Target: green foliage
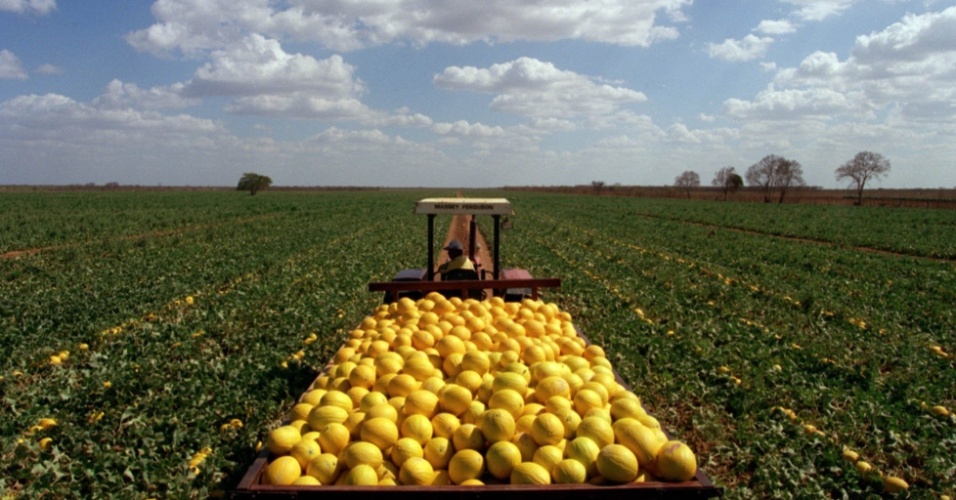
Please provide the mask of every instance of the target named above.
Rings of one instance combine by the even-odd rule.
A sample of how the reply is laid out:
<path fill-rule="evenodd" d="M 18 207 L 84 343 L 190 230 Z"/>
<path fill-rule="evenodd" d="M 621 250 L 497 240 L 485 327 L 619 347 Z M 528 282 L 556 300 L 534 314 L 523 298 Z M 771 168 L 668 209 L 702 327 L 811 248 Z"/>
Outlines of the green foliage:
<path fill-rule="evenodd" d="M 434 193 L 401 192 L 283 193 L 249 202 L 221 192 L 9 194 L 0 200 L 0 252 L 36 250 L 0 260 L 0 383 L 0 493 L 24 497 L 206 497 L 234 486 L 255 458 L 255 449 L 381 296 L 367 292 L 366 282 L 388 280 L 399 268 L 423 266 L 425 219 L 410 213 L 414 200 Z M 560 276 L 564 284 L 544 297 L 572 313 L 581 331 L 606 349 L 616 369 L 668 431 L 697 450 L 705 472 L 732 497 L 877 497 L 884 494 L 874 475 L 864 476 L 840 456 L 844 445 L 858 451 L 877 471 L 906 478 L 914 498 L 955 494 L 956 418 L 934 416 L 922 405 L 955 408 L 956 364 L 929 348 L 956 353 L 956 274 L 951 262 L 927 258 L 956 256 L 949 211 L 749 204 L 506 193 L 514 203 L 519 224 L 502 233 L 502 262 L 541 277 Z M 55 418 L 57 426 L 35 430 L 42 418 Z M 60 365 L 50 361 L 68 350 Z"/>
<path fill-rule="evenodd" d="M 521 220 L 503 246 L 536 276 L 562 276 L 563 287 L 549 298 L 574 314 L 577 325 L 592 341 L 604 345 L 614 366 L 668 431 L 702 452 L 706 472 L 731 498 L 880 496 L 883 488 L 873 475 L 862 476 L 840 455 L 844 446 L 854 449 L 881 473 L 906 478 L 915 497 L 953 494 L 956 418 L 933 416 L 927 408 L 937 405 L 954 408 L 955 360 L 937 355 L 930 347 L 940 345 L 948 354 L 956 350 L 956 316 L 949 305 L 956 302 L 956 275 L 951 262 L 874 252 L 848 243 L 895 248 L 906 244 L 906 235 L 884 230 L 879 221 L 927 220 L 917 226 L 934 235 L 934 211 L 846 211 L 868 221 L 866 225 L 832 214 L 834 207 L 795 207 L 614 198 L 588 199 L 586 210 L 575 197 L 526 195 L 514 204 Z M 954 234 L 941 232 L 935 244 L 952 249 Z M 840 230 L 851 226 L 869 228 L 847 234 Z M 748 224 L 746 232 L 729 228 L 736 223 Z M 772 235 L 778 231 L 789 234 L 787 239 Z M 833 228 L 816 221 L 824 217 Z M 938 253 L 926 246 L 924 254 Z M 782 409 L 794 412 L 793 420 Z"/>
<path fill-rule="evenodd" d="M 254 173 L 245 173 L 240 179 L 238 183 L 237 190 L 244 191 L 250 191 L 250 195 L 254 195 L 260 190 L 268 188 L 272 184 L 272 180 L 270 177 Z"/>
<path fill-rule="evenodd" d="M 0 340 L 7 355 L 0 359 L 0 424 L 5 437 L 0 446 L 0 492 L 20 492 L 25 497 L 203 497 L 234 485 L 254 459 L 256 443 L 274 426 L 345 339 L 348 331 L 381 297 L 365 291 L 368 280 L 385 280 L 406 263 L 397 256 L 414 255 L 421 239 L 389 236 L 399 226 L 424 235 L 424 222 L 407 209 L 416 198 L 414 194 L 286 194 L 249 205 L 221 192 L 207 193 L 132 193 L 90 194 L 78 218 L 92 223 L 68 224 L 77 213 L 57 204 L 74 205 L 75 195 L 44 197 L 52 213 L 71 214 L 60 220 L 39 208 L 12 211 L 46 222 L 67 240 L 59 245 L 26 237 L 43 251 L 0 260 Z M 59 425 L 43 432 L 30 431 L 41 418 L 54 418 Z M 189 460 L 204 447 L 212 451 L 194 471 Z M 67 350 L 70 355 L 59 365 L 50 364 L 50 357 Z M 53 439 L 45 451 L 38 446 L 44 436 Z M 317 341 L 304 343 L 314 331 Z M 302 362 L 292 355 L 302 350 Z M 228 426 L 236 418 L 242 427 Z"/>

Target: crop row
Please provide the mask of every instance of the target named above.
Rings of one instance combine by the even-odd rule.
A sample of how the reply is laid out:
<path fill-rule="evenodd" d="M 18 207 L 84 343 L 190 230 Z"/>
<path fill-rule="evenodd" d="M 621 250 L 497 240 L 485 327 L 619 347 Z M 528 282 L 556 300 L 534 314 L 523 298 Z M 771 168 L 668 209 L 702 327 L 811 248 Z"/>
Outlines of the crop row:
<path fill-rule="evenodd" d="M 0 252 L 28 251 L 0 261 L 0 341 L 10 354 L 0 360 L 0 494 L 28 497 L 204 497 L 235 485 L 269 430 L 281 424 L 295 400 L 380 297 L 366 292 L 366 282 L 388 280 L 398 269 L 424 265 L 424 218 L 412 214 L 413 200 L 437 193 L 408 192 L 348 193 L 104 193 L 17 194 L 0 199 Z M 697 449 L 703 470 L 732 497 L 881 495 L 878 473 L 904 477 L 916 496 L 952 495 L 956 472 L 956 419 L 933 413 L 936 406 L 954 409 L 956 280 L 951 263 L 866 251 L 862 247 L 941 257 L 956 246 L 944 212 L 778 206 L 523 194 L 511 197 L 516 207 L 513 229 L 503 232 L 502 259 L 506 266 L 524 267 L 537 277 L 562 277 L 563 286 L 546 297 L 571 313 L 582 332 L 607 350 L 609 360 L 670 434 Z M 842 457 L 847 446 L 873 467 L 869 473 Z"/>
<path fill-rule="evenodd" d="M 395 257 L 414 252 L 415 240 L 387 236 L 411 214 L 404 203 L 369 216 L 365 198 L 336 196 L 288 198 L 274 204 L 268 223 L 247 224 L 240 215 L 230 223 L 216 224 L 185 237 L 176 233 L 146 238 L 146 245 L 120 239 L 78 244 L 3 261 L 3 341 L 11 353 L 0 364 L 4 440 L 0 449 L 1 491 L 33 497 L 43 492 L 55 496 L 205 496 L 235 483 L 252 460 L 256 444 L 280 419 L 342 341 L 355 318 L 369 311 L 377 299 L 364 289 L 370 276 L 385 280 L 399 264 Z"/>
<path fill-rule="evenodd" d="M 789 204 L 779 205 L 709 201 L 687 203 L 683 200 L 663 199 L 642 199 L 635 203 L 626 203 L 630 216 L 658 220 L 669 220 L 781 237 L 803 239 L 827 244 L 876 250 L 949 260 L 956 259 L 956 242 L 953 237 L 954 218 L 951 210 L 915 210 L 900 208 Z M 605 206 L 616 212 L 623 205 L 615 198 L 598 198 L 593 201 L 594 207 L 599 210 Z"/>
<path fill-rule="evenodd" d="M 953 406 L 953 361 L 930 349 L 940 344 L 953 346 L 952 267 L 919 259 L 883 255 L 663 219 L 634 216 L 644 205 L 628 200 L 600 201 L 600 219 L 563 199 L 531 198 L 521 212 L 526 215 L 510 237 L 527 268 L 565 278 L 561 294 L 585 332 L 623 358 L 614 362 L 645 402 L 671 413 L 672 432 L 710 451 L 717 482 L 734 487 L 736 494 L 766 496 L 794 490 L 804 495 L 857 495 L 881 489 L 871 473 L 862 475 L 841 457 L 843 446 L 857 450 L 881 472 L 902 476 L 928 491 L 946 490 L 952 482 L 953 422 L 929 412 L 933 405 Z"/>

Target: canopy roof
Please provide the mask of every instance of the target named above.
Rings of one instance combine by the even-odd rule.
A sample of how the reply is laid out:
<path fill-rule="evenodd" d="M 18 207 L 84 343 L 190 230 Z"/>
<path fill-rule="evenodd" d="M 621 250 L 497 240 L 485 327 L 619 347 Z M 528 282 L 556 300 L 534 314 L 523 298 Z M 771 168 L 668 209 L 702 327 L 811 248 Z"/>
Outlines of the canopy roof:
<path fill-rule="evenodd" d="M 416 202 L 415 213 L 435 215 L 441 214 L 460 215 L 513 215 L 512 205 L 507 199 L 501 198 L 427 198 Z"/>

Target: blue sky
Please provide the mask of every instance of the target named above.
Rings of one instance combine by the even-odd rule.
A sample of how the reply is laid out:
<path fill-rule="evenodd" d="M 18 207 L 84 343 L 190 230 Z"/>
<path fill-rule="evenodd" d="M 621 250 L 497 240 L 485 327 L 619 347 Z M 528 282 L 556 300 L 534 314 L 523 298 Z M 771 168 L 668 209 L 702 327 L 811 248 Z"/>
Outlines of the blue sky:
<path fill-rule="evenodd" d="M 670 185 L 684 170 L 694 170 L 707 185 L 720 167 L 733 166 L 741 174 L 769 153 L 799 161 L 808 185 L 839 187 L 833 171 L 860 151 L 875 151 L 891 161 L 892 170 L 879 187 L 956 187 L 956 0 L 559 0 L 532 2 L 505 0 L 198 0 L 114 1 L 0 0 L 0 184 L 50 184 L 233 185 L 246 170 L 270 175 L 276 185 L 328 185 L 478 187 L 604 183 Z"/>

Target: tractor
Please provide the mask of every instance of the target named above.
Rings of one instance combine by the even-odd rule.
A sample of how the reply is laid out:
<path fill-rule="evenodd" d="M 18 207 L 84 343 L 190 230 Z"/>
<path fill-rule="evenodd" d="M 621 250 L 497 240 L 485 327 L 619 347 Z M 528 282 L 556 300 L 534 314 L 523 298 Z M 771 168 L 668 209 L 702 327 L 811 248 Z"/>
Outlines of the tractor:
<path fill-rule="evenodd" d="M 519 301 L 525 298 L 537 298 L 537 292 L 539 288 L 560 286 L 560 279 L 535 279 L 527 270 L 519 268 L 501 268 L 500 239 L 503 219 L 514 215 L 511 203 L 505 198 L 428 198 L 417 201 L 413 213 L 427 216 L 427 262 L 425 268 L 412 268 L 400 270 L 389 282 L 375 282 L 369 284 L 369 290 L 384 292 L 383 303 L 390 303 L 406 297 L 416 300 L 434 290 L 448 297 L 483 299 L 490 295 L 502 297 L 506 301 Z M 436 272 L 435 235 L 435 218 L 440 215 L 461 216 L 467 217 L 467 248 L 463 249 L 470 260 L 476 264 L 474 270 L 462 270 L 441 274 Z M 477 216 L 490 216 L 493 220 L 493 241 L 490 250 L 492 258 L 491 269 L 484 268 L 484 263 L 477 259 L 477 227 L 476 220 Z"/>

